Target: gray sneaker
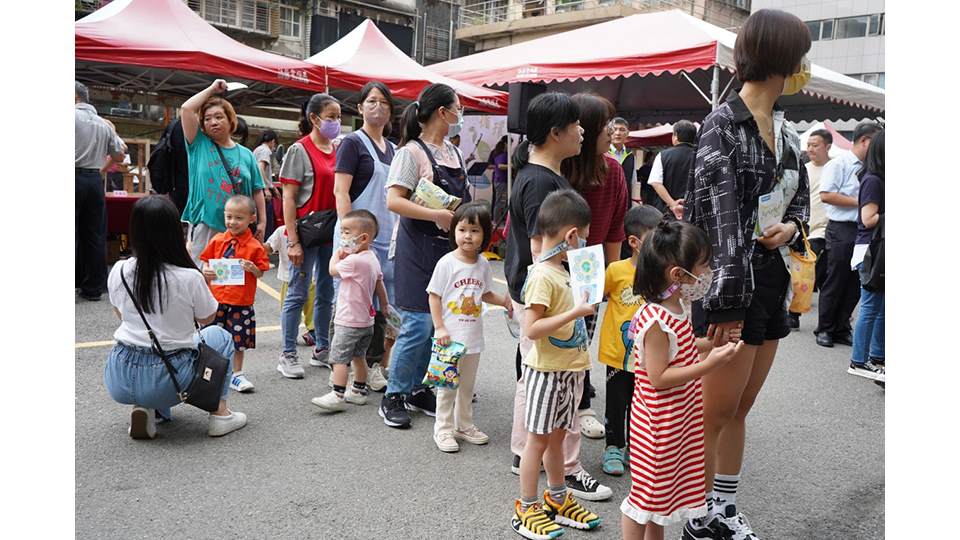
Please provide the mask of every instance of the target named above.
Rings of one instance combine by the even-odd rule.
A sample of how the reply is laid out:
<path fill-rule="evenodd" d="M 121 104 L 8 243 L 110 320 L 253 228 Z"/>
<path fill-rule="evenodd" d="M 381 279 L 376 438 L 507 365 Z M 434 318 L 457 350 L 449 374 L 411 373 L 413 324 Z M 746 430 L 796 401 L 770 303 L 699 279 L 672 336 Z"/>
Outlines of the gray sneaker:
<path fill-rule="evenodd" d="M 294 379 L 300 379 L 304 377 L 305 373 L 304 369 L 300 363 L 296 352 L 281 352 L 277 369 L 284 377 Z"/>
<path fill-rule="evenodd" d="M 331 369 L 333 368 L 329 361 L 329 348 L 318 349 L 314 349 L 308 362 L 310 366 Z"/>

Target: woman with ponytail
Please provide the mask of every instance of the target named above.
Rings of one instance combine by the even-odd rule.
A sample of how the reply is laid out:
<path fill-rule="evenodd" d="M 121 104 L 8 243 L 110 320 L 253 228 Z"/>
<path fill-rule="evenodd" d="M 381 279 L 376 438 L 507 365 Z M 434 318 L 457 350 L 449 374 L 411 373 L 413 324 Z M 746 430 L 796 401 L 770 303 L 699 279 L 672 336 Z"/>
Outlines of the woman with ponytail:
<path fill-rule="evenodd" d="M 315 94 L 302 106 L 301 132 L 307 134 L 288 148 L 278 178 L 283 187 L 283 209 L 290 264 L 290 280 L 281 313 L 282 348 L 277 369 L 286 378 L 303 378 L 304 372 L 297 355 L 296 342 L 301 310 L 307 298 L 310 284 L 315 281 L 314 315 L 315 345 L 310 364 L 318 367 L 325 365 L 330 340 L 326 331 L 330 324 L 333 284 L 328 268 L 333 247 L 332 243 L 316 247 L 305 247 L 301 245 L 297 229 L 297 220 L 311 213 L 335 209 L 334 176 L 336 157 L 333 141 L 341 132 L 341 109 L 339 101 L 326 94 Z"/>
<path fill-rule="evenodd" d="M 387 208 L 399 215 L 395 244 L 394 272 L 396 306 L 401 313 L 402 323 L 392 354 L 388 386 L 379 411 L 387 426 L 406 429 L 411 423 L 407 409 L 420 410 L 431 416 L 435 415 L 436 399 L 432 392 L 421 384 L 430 358 L 433 327 L 426 289 L 436 264 L 450 249 L 448 234 L 454 212 L 446 209 L 437 210 L 418 205 L 410 199 L 421 179 L 431 182 L 447 193 L 462 198 L 464 203 L 469 202 L 463 158 L 458 149 L 446 139 L 458 134 L 462 126 L 462 107 L 454 90 L 446 84 L 430 84 L 420 94 L 418 100 L 407 106 L 402 115 L 400 147 L 391 164 L 387 181 Z"/>

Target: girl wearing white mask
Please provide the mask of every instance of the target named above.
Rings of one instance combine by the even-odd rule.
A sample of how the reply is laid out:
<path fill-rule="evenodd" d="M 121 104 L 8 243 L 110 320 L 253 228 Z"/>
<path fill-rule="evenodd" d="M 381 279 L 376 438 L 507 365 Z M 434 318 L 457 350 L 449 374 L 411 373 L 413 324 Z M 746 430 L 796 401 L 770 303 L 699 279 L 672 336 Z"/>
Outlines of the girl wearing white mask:
<path fill-rule="evenodd" d="M 283 208 L 290 264 L 290 280 L 281 313 L 282 348 L 277 369 L 285 378 L 304 378 L 304 370 L 297 356 L 296 341 L 302 307 L 307 298 L 310 283 L 315 281 L 314 313 L 315 347 L 310 363 L 316 366 L 324 365 L 329 349 L 328 330 L 331 318 L 333 291 L 332 278 L 328 270 L 333 248 L 332 242 L 317 246 L 302 246 L 297 228 L 297 220 L 315 212 L 335 210 L 334 175 L 336 156 L 333 140 L 339 135 L 341 127 L 341 109 L 339 101 L 326 94 L 315 94 L 302 106 L 301 132 L 307 134 L 288 148 L 278 178 L 283 187 Z"/>
<path fill-rule="evenodd" d="M 450 249 L 448 235 L 454 213 L 448 209 L 431 209 L 413 202 L 411 198 L 421 179 L 432 183 L 447 193 L 469 202 L 463 158 L 458 149 L 446 139 L 458 133 L 463 120 L 460 100 L 452 88 L 444 84 L 431 84 L 424 88 L 416 101 L 407 106 L 401 118 L 401 141 L 388 173 L 386 201 L 388 209 L 399 215 L 395 244 L 394 272 L 395 280 L 395 303 L 403 320 L 392 354 L 388 386 L 379 411 L 386 425 L 397 428 L 409 428 L 411 421 L 407 410 L 419 410 L 430 416 L 435 416 L 436 399 L 433 393 L 421 383 L 431 356 L 431 338 L 434 332 L 426 289 L 436 265 Z"/>
<path fill-rule="evenodd" d="M 352 210 L 368 210 L 376 217 L 379 227 L 379 231 L 370 248 L 378 257 L 383 275 L 383 280 L 390 303 L 394 303 L 394 265 L 388 254 L 390 241 L 396 222 L 396 215 L 386 207 L 386 185 L 390 167 L 396 151 L 395 145 L 385 138 L 390 132 L 394 108 L 392 94 L 386 85 L 377 81 L 370 81 L 360 91 L 358 108 L 364 121 L 361 129 L 344 136 L 337 151 L 334 191 L 337 213 L 341 219 Z M 375 391 L 383 391 L 387 383 L 384 372 L 388 367 L 389 357 L 394 339 L 385 337 L 386 317 L 383 307 L 378 302 L 374 336 L 367 354 L 367 361 L 369 366 L 368 387 Z"/>
<path fill-rule="evenodd" d="M 810 77 L 810 66 L 805 57 L 812 44 L 808 28 L 799 18 L 783 11 L 764 9 L 752 14 L 738 33 L 734 50 L 737 77 L 744 85 L 705 118 L 699 134 L 697 157 L 685 202 L 685 220 L 703 229 L 711 243 L 713 282 L 702 302 L 702 309 L 693 309 L 694 325 L 698 334 L 712 337 L 716 346 L 731 341 L 731 335 L 739 332 L 744 344 L 728 365 L 703 377 L 705 463 L 708 516 L 686 523 L 682 537 L 687 540 L 710 538 L 758 540 L 747 519 L 737 510 L 736 499 L 744 453 L 746 418 L 770 371 L 780 340 L 790 334 L 787 311 L 792 296 L 788 244 L 804 252 L 801 236 L 809 219 L 809 191 L 806 167 L 802 166 L 798 133 L 777 102 L 781 95 L 798 93 Z"/>
<path fill-rule="evenodd" d="M 645 240 L 639 252 L 633 292 L 647 300 L 631 321 L 628 335 L 633 341 L 630 360 L 635 366 L 635 386 L 630 415 L 630 437 L 631 491 L 621 504 L 623 539 L 648 540 L 662 539 L 664 526 L 707 514 L 704 479 L 703 412 L 700 377 L 729 362 L 743 345 L 730 343 L 714 348 L 708 338 L 693 340 L 693 329 L 688 312 L 691 303 L 703 297 L 712 283 L 710 242 L 703 231 L 687 223 L 664 219 Z"/>

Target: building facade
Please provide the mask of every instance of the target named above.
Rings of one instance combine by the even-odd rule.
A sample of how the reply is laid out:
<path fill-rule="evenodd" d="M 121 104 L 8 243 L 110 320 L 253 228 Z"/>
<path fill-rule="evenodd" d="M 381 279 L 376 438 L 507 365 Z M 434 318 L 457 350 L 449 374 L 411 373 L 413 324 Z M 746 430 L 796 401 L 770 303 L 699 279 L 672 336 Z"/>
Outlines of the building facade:
<path fill-rule="evenodd" d="M 509 45 L 634 14 L 672 9 L 678 9 L 700 19 L 720 27 L 736 31 L 750 14 L 751 0 L 464 0 L 455 35 L 461 42 L 459 56 Z"/>
<path fill-rule="evenodd" d="M 753 0 L 752 9 L 772 8 L 784 10 L 797 16 L 807 23 L 813 42 L 809 55 L 812 62 L 876 86 L 885 87 L 885 0 Z"/>

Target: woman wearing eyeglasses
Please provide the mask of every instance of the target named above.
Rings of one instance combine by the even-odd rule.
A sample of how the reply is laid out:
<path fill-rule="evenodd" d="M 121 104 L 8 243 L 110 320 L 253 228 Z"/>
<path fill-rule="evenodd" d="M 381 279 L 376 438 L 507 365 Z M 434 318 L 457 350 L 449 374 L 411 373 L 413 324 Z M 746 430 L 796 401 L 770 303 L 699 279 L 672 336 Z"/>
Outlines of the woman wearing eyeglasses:
<path fill-rule="evenodd" d="M 394 108 L 393 98 L 390 91 L 382 82 L 370 81 L 361 89 L 358 107 L 363 119 L 362 128 L 345 136 L 337 151 L 334 191 L 337 213 L 341 218 L 352 210 L 364 209 L 374 213 L 379 225 L 378 233 L 372 244 L 372 249 L 378 256 L 388 297 L 392 305 L 394 301 L 394 278 L 393 261 L 388 258 L 388 250 L 396 219 L 396 215 L 387 208 L 386 197 L 387 176 L 395 153 L 395 146 L 385 138 L 389 134 Z M 386 369 L 393 340 L 384 340 L 385 319 L 384 306 L 377 306 L 374 336 L 367 354 L 368 363 L 371 367 L 368 383 L 370 389 L 382 392 L 387 383 L 382 371 Z"/>

